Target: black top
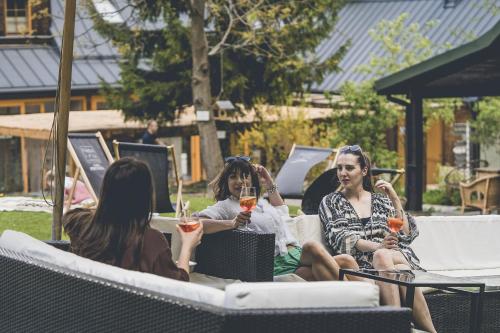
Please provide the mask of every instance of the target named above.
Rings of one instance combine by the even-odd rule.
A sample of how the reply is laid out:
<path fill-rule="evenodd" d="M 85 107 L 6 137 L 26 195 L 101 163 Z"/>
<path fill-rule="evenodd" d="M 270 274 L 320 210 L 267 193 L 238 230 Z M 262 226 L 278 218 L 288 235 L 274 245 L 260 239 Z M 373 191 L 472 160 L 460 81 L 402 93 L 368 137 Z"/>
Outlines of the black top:
<path fill-rule="evenodd" d="M 156 142 L 157 136 L 148 132 L 149 131 L 145 131 L 144 135 L 143 133 L 142 142 L 144 144 L 156 144 Z"/>
<path fill-rule="evenodd" d="M 360 220 L 363 225 L 363 226 L 367 226 L 366 225 L 369 221 L 371 217 L 366 217 L 364 218 L 360 218 Z"/>

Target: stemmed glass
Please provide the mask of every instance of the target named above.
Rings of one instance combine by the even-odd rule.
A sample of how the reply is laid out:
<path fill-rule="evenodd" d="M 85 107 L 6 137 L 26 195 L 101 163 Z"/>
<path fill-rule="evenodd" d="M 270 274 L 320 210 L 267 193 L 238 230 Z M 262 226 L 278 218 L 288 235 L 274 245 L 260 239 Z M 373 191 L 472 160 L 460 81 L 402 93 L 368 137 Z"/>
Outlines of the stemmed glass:
<path fill-rule="evenodd" d="M 387 221 L 389 229 L 394 233 L 398 233 L 401 229 L 404 223 L 402 219 L 398 217 L 394 214 L 390 214 Z"/>
<path fill-rule="evenodd" d="M 252 211 L 256 206 L 257 201 L 256 192 L 256 188 L 254 187 L 248 187 L 244 186 L 246 187 L 242 187 L 240 195 L 240 206 L 243 211 L 246 212 Z M 248 226 L 248 222 L 246 222 L 244 228 L 243 226 L 242 230 L 249 230 Z"/>

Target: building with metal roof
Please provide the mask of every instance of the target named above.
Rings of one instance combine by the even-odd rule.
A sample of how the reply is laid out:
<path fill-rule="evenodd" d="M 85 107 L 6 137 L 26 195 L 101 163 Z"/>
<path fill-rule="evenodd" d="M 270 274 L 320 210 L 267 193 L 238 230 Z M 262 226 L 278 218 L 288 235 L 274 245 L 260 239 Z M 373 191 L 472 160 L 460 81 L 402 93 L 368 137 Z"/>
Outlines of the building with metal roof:
<path fill-rule="evenodd" d="M 422 200 L 422 194 L 424 190 L 423 174 L 424 170 L 423 137 L 423 118 L 422 99 L 427 98 L 448 97 L 489 96 L 500 96 L 500 21 L 493 28 L 478 39 L 453 49 L 381 79 L 375 82 L 375 88 L 378 93 L 389 96 L 394 95 L 407 95 L 408 101 L 393 98 L 392 100 L 404 105 L 406 109 L 406 120 L 408 131 L 406 140 L 407 150 L 406 166 L 407 174 L 406 183 L 407 195 L 410 202 L 410 208 L 421 210 Z"/>
<path fill-rule="evenodd" d="M 50 0 L 50 28 L 41 36 L 20 36 L 16 40 L 9 34 L 0 37 L 0 100 L 12 99 L 54 96 L 57 86 L 62 29 L 64 13 L 63 0 Z M 101 80 L 113 84 L 119 80 L 120 74 L 118 63 L 118 54 L 109 41 L 105 40 L 94 30 L 92 21 L 88 13 L 82 8 L 82 4 L 79 0 L 80 5 L 76 14 L 73 68 L 72 73 L 72 95 L 88 95 L 96 94 L 100 86 Z"/>
<path fill-rule="evenodd" d="M 313 92 L 325 92 L 338 93 L 343 83 L 350 81 L 358 83 L 374 78 L 369 74 L 356 71 L 360 65 L 368 64 L 372 54 L 376 56 L 384 56 L 383 47 L 369 36 L 369 30 L 375 28 L 378 22 L 385 20 L 394 20 L 404 13 L 409 13 L 407 24 L 416 23 L 423 27 L 427 22 L 435 21 L 435 25 L 430 29 L 426 35 L 434 45 L 441 45 L 448 44 L 453 47 L 466 43 L 470 37 L 476 37 L 480 36 L 493 27 L 496 22 L 500 19 L 500 15 L 496 16 L 492 6 L 500 7 L 500 1 L 495 0 L 372 0 L 354 0 L 346 4 L 339 14 L 337 23 L 329 38 L 322 43 L 316 50 L 316 54 L 322 61 L 336 52 L 346 41 L 350 41 L 351 46 L 339 65 L 342 70 L 338 73 L 332 73 L 326 76 L 324 81 L 312 87 Z"/>

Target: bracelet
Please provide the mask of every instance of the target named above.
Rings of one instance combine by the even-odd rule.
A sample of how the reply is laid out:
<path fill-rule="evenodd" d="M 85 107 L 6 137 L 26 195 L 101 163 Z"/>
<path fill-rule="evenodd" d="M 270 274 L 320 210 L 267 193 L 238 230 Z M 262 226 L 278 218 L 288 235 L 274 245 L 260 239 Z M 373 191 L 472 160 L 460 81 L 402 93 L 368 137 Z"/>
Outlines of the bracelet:
<path fill-rule="evenodd" d="M 267 189 L 268 194 L 272 194 L 276 192 L 278 188 L 276 183 L 273 182 L 272 186 L 271 187 Z"/>

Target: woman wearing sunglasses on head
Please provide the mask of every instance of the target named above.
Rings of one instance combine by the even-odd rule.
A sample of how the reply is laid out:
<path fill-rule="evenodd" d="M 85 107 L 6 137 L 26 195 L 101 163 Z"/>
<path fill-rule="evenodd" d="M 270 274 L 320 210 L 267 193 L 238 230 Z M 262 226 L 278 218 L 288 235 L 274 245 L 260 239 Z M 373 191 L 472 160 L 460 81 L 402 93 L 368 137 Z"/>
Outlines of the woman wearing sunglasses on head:
<path fill-rule="evenodd" d="M 347 253 L 353 255 L 360 267 L 382 270 L 407 269 L 420 269 L 418 259 L 410 247 L 410 243 L 418 236 L 418 231 L 413 217 L 405 213 L 400 200 L 391 184 L 382 180 L 377 181 L 374 187 L 383 193 L 375 193 L 371 181 L 371 170 L 369 158 L 363 152 L 359 145 L 341 147 L 337 160 L 337 175 L 342 187 L 341 191 L 334 192 L 324 197 L 319 208 L 319 216 L 324 228 L 327 242 L 334 253 Z M 417 288 L 415 292 L 415 296 L 413 316 L 416 324 L 423 329 L 429 332 L 435 332 L 431 317 L 421 289 Z M 383 283 L 379 285 L 381 293 L 381 302 L 386 305 L 401 306 L 401 298 L 405 296 L 404 289 L 399 290 L 397 286 Z M 388 220 L 393 216 L 401 225 L 401 230 L 397 232 L 391 232 L 388 225 Z"/>
<path fill-rule="evenodd" d="M 227 157 L 224 168 L 212 183 L 215 196 L 217 203 L 198 213 L 198 217 L 203 217 L 204 232 L 208 234 L 224 230 L 234 229 L 242 225 L 248 224 L 249 230 L 275 234 L 275 250 L 274 275 L 280 275 L 294 273 L 307 280 L 338 280 L 339 274 L 339 267 L 356 269 L 358 267 L 354 259 L 348 255 L 340 255 L 332 257 L 322 245 L 316 242 L 307 242 L 301 247 L 288 228 L 286 221 L 289 217 L 288 208 L 284 203 L 272 178 L 269 173 L 263 166 L 250 164 L 250 157 L 243 156 Z M 257 203 L 252 211 L 243 212 L 240 206 L 240 195 L 244 187 L 254 187 L 256 191 Z M 269 196 L 269 202 L 259 198 L 261 191 L 261 181 L 265 186 Z"/>

